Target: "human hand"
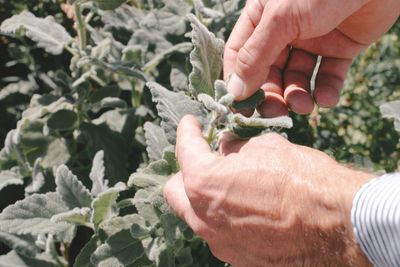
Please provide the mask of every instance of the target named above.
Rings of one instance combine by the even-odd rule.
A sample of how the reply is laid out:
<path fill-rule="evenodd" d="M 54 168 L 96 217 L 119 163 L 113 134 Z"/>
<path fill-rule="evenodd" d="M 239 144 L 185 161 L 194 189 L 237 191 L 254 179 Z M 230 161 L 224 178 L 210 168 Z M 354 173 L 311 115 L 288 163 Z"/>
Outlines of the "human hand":
<path fill-rule="evenodd" d="M 280 1 L 256 0 L 248 0 L 244 9 L 231 34 L 226 46 L 224 56 L 224 74 L 226 80 L 229 73 L 234 73 L 227 89 L 236 96 L 236 100 L 242 100 L 249 97 L 260 87 L 265 91 L 266 99 L 258 109 L 264 117 L 272 117 L 288 114 L 288 107 L 299 114 L 306 114 L 312 112 L 314 105 L 314 100 L 320 107 L 332 107 L 338 102 L 343 83 L 353 58 L 388 30 L 398 17 L 400 12 L 400 1 L 396 0 L 284 0 Z M 322 55 L 322 60 L 316 80 L 313 98 L 310 93 L 310 81 L 317 59 L 317 55 Z"/>
<path fill-rule="evenodd" d="M 363 184 L 372 178 L 371 175 L 349 169 L 337 163 L 324 153 L 310 148 L 292 144 L 278 134 L 268 134 L 245 141 L 235 139 L 232 135 L 226 135 L 220 140 L 219 147 L 222 154 L 212 153 L 208 144 L 203 138 L 200 123 L 192 116 L 185 116 L 178 127 L 176 153 L 182 170 L 169 180 L 164 188 L 164 196 L 175 213 L 187 222 L 190 227 L 200 236 L 206 240 L 215 256 L 237 267 L 244 266 L 347 266 L 369 266 L 368 262 L 358 246 L 353 235 L 350 220 L 350 211 L 354 195 Z"/>

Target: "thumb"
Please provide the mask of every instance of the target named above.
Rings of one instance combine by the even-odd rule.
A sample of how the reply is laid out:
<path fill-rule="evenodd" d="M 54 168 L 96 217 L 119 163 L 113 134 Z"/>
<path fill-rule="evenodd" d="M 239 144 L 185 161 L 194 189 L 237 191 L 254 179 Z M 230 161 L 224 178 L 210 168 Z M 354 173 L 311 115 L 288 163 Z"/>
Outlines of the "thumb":
<path fill-rule="evenodd" d="M 200 162 L 200 157 L 202 157 L 206 154 L 212 157 L 214 156 L 209 145 L 203 136 L 200 122 L 193 116 L 191 115 L 187 115 L 183 117 L 178 126 L 177 132 L 176 151 L 177 158 L 185 178 L 185 173 L 189 170 L 198 169 Z"/>
<path fill-rule="evenodd" d="M 287 46 L 292 41 L 296 38 L 298 30 L 290 20 L 287 15 L 290 11 L 290 5 L 293 1 L 248 1 L 237 23 L 234 28 L 225 48 L 224 59 L 224 64 L 225 74 L 233 73 L 227 88 L 230 93 L 234 94 L 236 100 L 243 100 L 249 97 L 257 91 L 265 81 L 268 75 L 270 67 L 277 59 L 280 54 Z M 266 6 L 261 6 L 263 2 Z"/>

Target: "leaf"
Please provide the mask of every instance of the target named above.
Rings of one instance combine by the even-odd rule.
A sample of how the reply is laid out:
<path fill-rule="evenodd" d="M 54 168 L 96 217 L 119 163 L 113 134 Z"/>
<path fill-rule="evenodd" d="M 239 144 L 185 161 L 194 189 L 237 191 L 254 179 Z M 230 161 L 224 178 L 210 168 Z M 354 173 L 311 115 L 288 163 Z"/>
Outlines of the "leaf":
<path fill-rule="evenodd" d="M 161 214 L 160 221 L 161 225 L 164 230 L 164 234 L 165 238 L 169 245 L 173 246 L 176 241 L 180 238 L 187 227 L 188 227 L 187 224 L 174 214 L 171 213 Z"/>
<path fill-rule="evenodd" d="M 56 263 L 37 258 L 32 258 L 26 257 L 22 255 L 17 254 L 14 250 L 8 253 L 8 254 L 0 256 L 0 267 L 27 267 L 25 266 L 34 267 L 54 267 Z"/>
<path fill-rule="evenodd" d="M 52 138 L 47 138 L 48 141 L 51 141 L 48 145 L 44 155 L 42 153 L 42 161 L 41 163 L 44 168 L 51 168 L 54 166 L 59 166 L 59 165 L 67 163 L 70 158 L 70 154 L 65 140 L 64 138 L 56 138 L 52 140 Z"/>
<path fill-rule="evenodd" d="M 263 90 L 262 89 L 258 89 L 253 95 L 246 99 L 242 101 L 233 101 L 232 106 L 235 110 L 244 110 L 248 109 L 255 108 L 263 101 L 265 100 L 265 94 Z"/>
<path fill-rule="evenodd" d="M 104 152 L 105 151 L 101 150 L 96 153 L 96 154 L 93 160 L 91 171 L 89 175 L 89 176 L 92 181 L 92 185 L 91 194 L 92 196 L 96 196 L 108 189 L 108 185 L 107 187 L 108 181 L 104 179 L 105 171 L 104 162 L 103 157 L 104 159 Z"/>
<path fill-rule="evenodd" d="M 88 57 L 82 57 L 79 61 L 77 65 L 78 67 L 82 67 L 88 65 L 96 65 L 101 67 L 112 72 L 117 73 L 123 75 L 135 77 L 140 79 L 144 81 L 148 80 L 147 79 L 145 75 L 142 71 L 138 70 L 135 65 L 128 65 L 130 64 L 122 61 L 111 62 L 111 63 L 100 60 L 96 58 L 90 57 L 86 56 Z"/>
<path fill-rule="evenodd" d="M 91 221 L 94 225 L 96 230 L 98 228 L 99 224 L 105 220 L 109 214 L 112 206 L 115 202 L 118 197 L 120 192 L 124 190 L 125 190 L 125 185 L 121 182 L 119 183 L 118 183 L 113 187 L 98 195 L 96 199 L 94 199 L 91 205 L 93 210 L 91 218 Z"/>
<path fill-rule="evenodd" d="M 192 14 L 188 14 L 188 17 L 191 23 L 192 29 L 192 43 L 194 44 L 194 48 L 190 55 L 190 59 L 193 69 L 189 77 L 189 88 L 193 96 L 196 96 L 200 93 L 204 93 L 214 97 L 214 82 L 221 77 L 222 65 L 222 55 L 224 47 L 224 43 L 223 40 L 216 38 L 214 34 L 208 31 L 206 27 L 198 21 L 198 19 Z"/>
<path fill-rule="evenodd" d="M 234 120 L 237 124 L 241 126 L 252 127 L 261 127 L 263 128 L 274 127 L 291 128 L 293 125 L 292 119 L 290 117 L 286 116 L 281 116 L 274 118 L 267 118 L 257 117 L 257 115 L 253 115 L 251 118 L 246 117 L 239 113 L 238 113 L 234 115 Z"/>
<path fill-rule="evenodd" d="M 81 208 L 86 207 L 90 207 L 92 200 L 89 192 L 78 178 L 69 170 L 67 166 L 62 165 L 57 168 L 56 173 L 56 178 L 55 176 L 57 186 L 56 190 L 60 195 L 67 206 L 71 209 L 76 207 Z"/>
<path fill-rule="evenodd" d="M 143 217 L 148 222 L 153 226 L 159 223 L 159 219 L 154 207 L 150 202 L 150 198 L 152 193 L 153 193 L 158 190 L 153 187 L 154 188 L 147 188 L 146 190 L 142 189 L 137 190 L 134 197 L 132 201 L 138 211 L 139 215 Z"/>
<path fill-rule="evenodd" d="M 98 102 L 107 97 L 119 97 L 119 96 L 121 92 L 120 88 L 116 86 L 107 86 L 98 89 L 93 92 L 92 93 L 89 98 L 89 101 L 93 103 Z"/>
<path fill-rule="evenodd" d="M 398 101 L 393 101 L 386 103 L 382 104 L 380 107 L 380 111 L 381 113 L 384 118 L 394 118 L 394 123 L 395 129 L 396 131 L 400 131 L 400 100 L 396 100 Z"/>
<path fill-rule="evenodd" d="M 57 214 L 68 211 L 68 209 L 65 205 L 61 197 L 58 193 L 48 193 L 40 195 L 36 194 L 29 196 L 22 200 L 18 201 L 14 204 L 6 207 L 0 215 L 0 230 L 11 233 L 22 234 L 30 234 L 34 235 L 52 233 L 60 233 L 66 231 L 70 228 L 70 225 L 62 223 L 53 223 L 50 218 Z"/>
<path fill-rule="evenodd" d="M 91 213 L 91 209 L 87 207 L 83 207 L 85 208 L 75 208 L 72 210 L 54 215 L 51 219 L 51 221 L 57 223 L 61 222 L 65 222 L 73 224 L 82 225 L 87 227 L 92 228 L 92 225 L 90 221 Z"/>
<path fill-rule="evenodd" d="M 125 0 L 92 0 L 92 1 L 97 3 L 101 9 L 106 10 L 111 10 L 115 9 L 121 5 L 123 3 L 127 1 Z"/>
<path fill-rule="evenodd" d="M 133 238 L 130 234 L 130 230 L 123 230 L 108 238 L 104 244 L 97 248 L 91 257 L 91 261 L 94 265 L 99 266 L 126 266 L 133 263 L 141 257 L 144 253 L 144 249 L 140 240 Z"/>
<path fill-rule="evenodd" d="M 23 185 L 23 179 L 22 175 L 19 174 L 12 171 L 6 170 L 0 172 L 0 190 L 1 190 L 7 186 L 10 185 Z"/>
<path fill-rule="evenodd" d="M 131 229 L 132 225 L 135 224 L 141 224 L 144 220 L 144 218 L 138 214 L 130 214 L 122 217 L 114 217 L 109 220 L 103 222 L 100 227 L 105 233 L 107 236 L 111 236 L 115 234 L 121 230 Z"/>
<path fill-rule="evenodd" d="M 166 135 L 161 127 L 155 124 L 150 122 L 146 122 L 144 125 L 145 134 L 147 147 L 146 148 L 150 160 L 155 161 L 159 160 L 163 158 L 163 152 L 166 147 L 170 146 L 170 144 L 167 139 Z"/>
<path fill-rule="evenodd" d="M 54 17 L 49 16 L 44 19 L 35 17 L 31 12 L 25 11 L 18 15 L 14 15 L 14 16 L 6 20 L 2 23 L 0 27 L 0 31 L 7 33 L 16 33 L 16 31 L 22 27 L 26 35 L 37 43 L 39 47 L 44 48 L 48 53 L 52 54 L 57 55 L 61 54 L 65 45 L 69 42 L 73 40 L 64 27 L 63 27 L 55 21 Z"/>
<path fill-rule="evenodd" d="M 158 54 L 154 57 L 141 68 L 146 72 L 148 72 L 154 68 L 162 61 L 168 56 L 174 52 L 187 53 L 192 49 L 192 44 L 187 42 L 183 43 L 180 43 L 162 52 L 163 53 Z"/>
<path fill-rule="evenodd" d="M 206 108 L 211 111 L 214 111 L 219 114 L 227 114 L 228 112 L 228 108 L 223 105 L 217 102 L 210 96 L 202 93 L 198 95 L 198 100 L 202 103 L 203 103 Z"/>
<path fill-rule="evenodd" d="M 191 248 L 189 247 L 184 247 L 177 253 L 176 258 L 179 263 L 179 264 L 184 265 L 189 265 L 193 264 L 193 258 L 191 252 Z"/>
<path fill-rule="evenodd" d="M 131 175 L 128 181 L 128 186 L 136 186 L 140 188 L 143 188 L 163 185 L 169 178 L 169 177 L 172 172 L 171 168 L 167 160 L 162 159 L 151 163 L 144 169 L 136 172 Z"/>
<path fill-rule="evenodd" d="M 132 223 L 132 224 L 130 228 L 130 234 L 135 238 L 142 239 L 150 234 L 152 230 L 152 227 L 147 226 L 144 218 L 140 216 L 138 216 L 136 221 Z"/>
<path fill-rule="evenodd" d="M 237 135 L 242 138 L 242 139 L 247 140 L 262 133 L 262 131 L 266 128 L 260 127 L 255 127 L 243 126 L 236 124 L 237 125 L 233 125 L 232 129 L 233 133 Z"/>
<path fill-rule="evenodd" d="M 73 129 L 78 118 L 76 113 L 75 112 L 70 110 L 62 109 L 51 115 L 47 122 L 47 126 L 51 129 L 56 130 L 66 130 Z"/>
<path fill-rule="evenodd" d="M 30 185 L 25 188 L 25 192 L 28 193 L 32 193 L 37 192 L 42 188 L 45 183 L 45 177 L 43 173 L 43 171 L 40 165 L 42 160 L 41 158 L 37 158 L 34 165 L 32 172 L 32 181 Z"/>
<path fill-rule="evenodd" d="M 30 81 L 32 80 L 26 81 L 22 80 L 20 81 L 15 83 L 11 83 L 9 84 L 5 87 L 0 90 L 0 101 L 6 98 L 11 95 L 18 93 L 25 95 L 29 95 L 32 92 L 38 88 L 38 86 L 34 80 Z"/>
<path fill-rule="evenodd" d="M 4 232 L 0 231 L 0 242 L 5 244 L 12 249 L 17 252 L 17 253 L 26 257 L 32 258 L 34 257 L 42 251 L 35 244 L 35 239 L 33 236 L 27 235 L 17 235 Z"/>
<path fill-rule="evenodd" d="M 104 159 L 106 170 L 107 175 L 111 184 L 114 184 L 118 181 L 125 180 L 127 176 L 127 172 L 128 150 L 127 146 L 123 137 L 118 133 L 109 129 L 109 127 L 105 124 L 96 125 L 88 123 L 82 123 L 81 128 L 82 132 L 87 136 L 88 147 L 90 154 L 94 155 L 100 150 L 104 150 Z"/>
<path fill-rule="evenodd" d="M 201 104 L 197 102 L 192 100 L 182 92 L 174 92 L 170 91 L 158 84 L 154 82 L 150 82 L 146 84 L 150 89 L 153 97 L 153 101 L 158 103 L 156 104 L 159 116 L 162 118 L 161 126 L 165 132 L 168 140 L 171 144 L 175 144 L 176 136 L 176 131 L 179 121 L 187 114 L 192 114 L 199 120 L 202 125 L 207 125 L 207 113 L 204 109 Z"/>
<path fill-rule="evenodd" d="M 77 257 L 76 258 L 73 266 L 76 267 L 92 267 L 96 266 L 91 263 L 90 258 L 99 245 L 101 244 L 99 238 L 96 236 L 92 236 L 92 237 L 85 245 L 81 250 Z"/>

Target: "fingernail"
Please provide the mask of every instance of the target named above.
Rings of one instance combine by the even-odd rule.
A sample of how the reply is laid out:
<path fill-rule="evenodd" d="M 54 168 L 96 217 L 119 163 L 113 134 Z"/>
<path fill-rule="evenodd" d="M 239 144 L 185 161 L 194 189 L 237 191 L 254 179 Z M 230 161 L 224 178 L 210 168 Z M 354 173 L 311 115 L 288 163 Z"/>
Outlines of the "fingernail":
<path fill-rule="evenodd" d="M 235 97 L 235 99 L 239 99 L 243 97 L 245 92 L 245 84 L 243 80 L 238 76 L 235 74 L 233 74 L 228 84 L 227 88 L 228 92 L 232 93 Z"/>

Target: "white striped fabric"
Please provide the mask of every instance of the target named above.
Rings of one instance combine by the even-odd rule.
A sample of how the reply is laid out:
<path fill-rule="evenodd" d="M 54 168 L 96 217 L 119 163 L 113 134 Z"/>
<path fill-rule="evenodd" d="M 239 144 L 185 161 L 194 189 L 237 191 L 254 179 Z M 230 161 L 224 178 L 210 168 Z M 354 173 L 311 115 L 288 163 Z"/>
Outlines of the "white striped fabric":
<path fill-rule="evenodd" d="M 372 180 L 363 186 L 357 193 L 352 203 L 351 218 L 354 233 L 361 248 L 367 256 L 371 263 L 378 267 L 400 267 L 400 173 L 387 174 Z"/>

